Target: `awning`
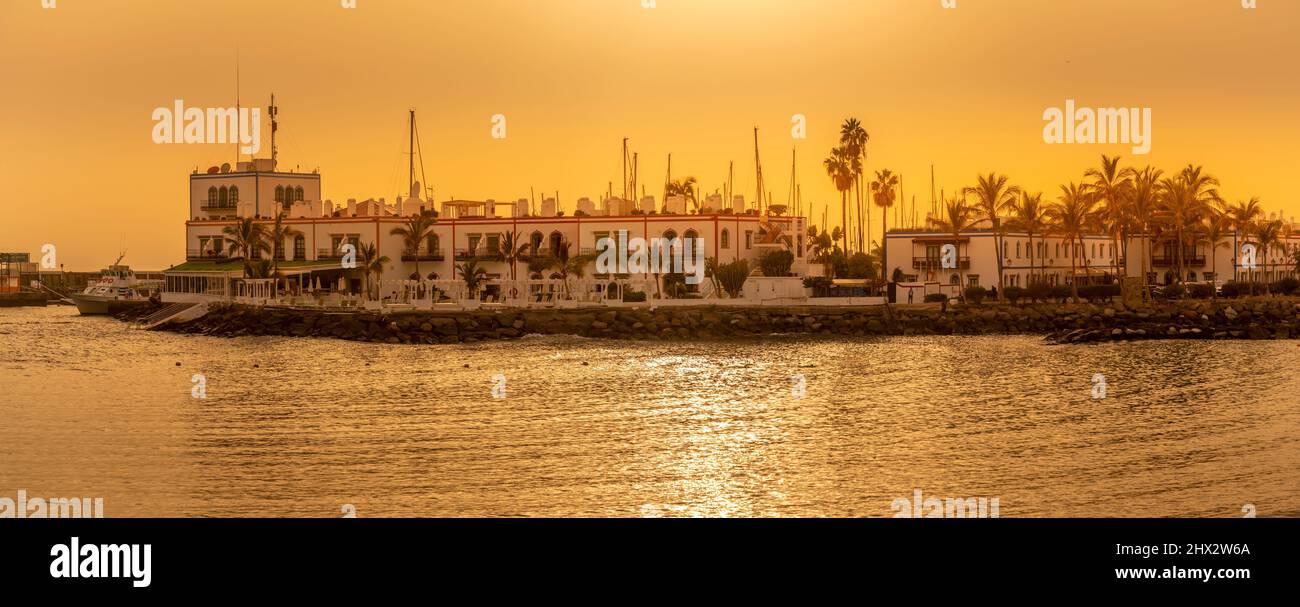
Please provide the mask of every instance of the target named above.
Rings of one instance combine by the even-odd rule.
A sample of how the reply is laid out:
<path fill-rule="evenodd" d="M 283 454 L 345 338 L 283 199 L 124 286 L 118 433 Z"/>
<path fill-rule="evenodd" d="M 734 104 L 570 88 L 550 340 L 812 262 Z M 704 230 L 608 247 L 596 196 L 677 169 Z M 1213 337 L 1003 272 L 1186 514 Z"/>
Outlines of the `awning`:
<path fill-rule="evenodd" d="M 243 261 L 188 261 L 163 271 L 164 274 L 221 274 L 239 277 L 243 275 L 244 271 Z M 291 276 L 320 271 L 343 269 L 340 260 L 322 260 L 318 261 L 300 260 L 279 262 L 278 267 L 279 272 L 286 276 Z"/>

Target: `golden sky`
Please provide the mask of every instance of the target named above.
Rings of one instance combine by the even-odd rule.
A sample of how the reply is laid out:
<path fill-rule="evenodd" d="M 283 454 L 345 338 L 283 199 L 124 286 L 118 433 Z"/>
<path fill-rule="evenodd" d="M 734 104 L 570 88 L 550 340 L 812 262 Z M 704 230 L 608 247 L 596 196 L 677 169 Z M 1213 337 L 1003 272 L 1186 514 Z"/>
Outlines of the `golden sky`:
<path fill-rule="evenodd" d="M 612 179 L 619 188 L 622 137 L 641 155 L 641 180 L 658 196 L 671 151 L 674 176 L 695 175 L 707 193 L 723 185 L 729 160 L 736 161 L 736 190 L 754 199 L 752 128 L 758 125 L 766 182 L 779 203 L 787 197 L 792 146 L 797 146 L 805 204 L 833 207 L 831 224 L 838 223 L 837 194 L 820 167 L 844 117 L 857 116 L 870 132 L 868 170 L 887 167 L 903 174 L 906 196 L 928 208 L 930 163 L 940 189 L 970 184 L 977 172 L 995 170 L 1054 199 L 1058 184 L 1076 179 L 1104 153 L 1173 170 L 1193 161 L 1220 178 L 1229 199 L 1260 196 L 1269 209 L 1300 216 L 1300 202 L 1292 197 L 1300 125 L 1300 1 L 1258 0 L 1258 9 L 1243 9 L 1240 0 L 960 0 L 949 10 L 937 0 L 657 0 L 653 9 L 636 0 L 357 0 L 357 9 L 342 8 L 340 0 L 57 0 L 57 8 L 43 9 L 40 0 L 5 0 L 0 6 L 0 185 L 0 250 L 37 252 L 51 242 L 69 269 L 98 269 L 124 244 L 133 267 L 155 270 L 183 260 L 188 173 L 234 159 L 234 145 L 155 145 L 150 112 L 179 98 L 194 107 L 235 105 L 235 56 L 241 56 L 241 101 L 263 105 L 274 92 L 281 110 L 280 167 L 320 168 L 326 199 L 389 197 L 404 189 L 406 110 L 418 109 L 426 172 L 438 198 L 509 199 L 558 190 L 565 210 L 581 195 L 597 199 Z M 1047 145 L 1042 141 L 1043 111 L 1069 98 L 1084 106 L 1153 108 L 1152 153 L 1134 158 L 1128 145 Z M 796 142 L 789 134 L 794 113 L 808 117 L 808 139 Z M 491 139 L 492 114 L 507 116 L 507 139 Z"/>

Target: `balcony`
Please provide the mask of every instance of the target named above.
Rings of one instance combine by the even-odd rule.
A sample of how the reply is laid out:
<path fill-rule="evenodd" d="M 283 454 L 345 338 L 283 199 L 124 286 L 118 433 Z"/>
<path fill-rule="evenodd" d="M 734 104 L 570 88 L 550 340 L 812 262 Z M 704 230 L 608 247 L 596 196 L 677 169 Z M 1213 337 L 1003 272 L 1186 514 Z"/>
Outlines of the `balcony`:
<path fill-rule="evenodd" d="M 484 260 L 498 260 L 501 254 L 500 249 L 495 249 L 489 248 L 485 251 L 481 252 L 477 249 L 461 248 L 456 248 L 454 253 L 456 261 L 465 261 L 473 259 Z"/>
<path fill-rule="evenodd" d="M 954 269 L 969 270 L 971 265 L 970 257 L 959 257 L 957 260 L 957 268 L 947 268 L 943 267 L 942 259 L 935 257 L 913 257 L 913 269 L 920 270 L 936 270 Z"/>
<path fill-rule="evenodd" d="M 199 249 L 187 249 L 186 259 L 189 261 L 210 260 L 226 260 L 230 259 L 230 251 L 203 251 Z"/>
<path fill-rule="evenodd" d="M 316 258 L 319 260 L 323 260 L 342 259 L 342 252 L 326 248 L 318 248 Z"/>
<path fill-rule="evenodd" d="M 1179 262 L 1176 256 L 1156 256 L 1151 259 L 1152 267 L 1173 267 Z M 1206 265 L 1206 257 L 1203 255 L 1185 255 L 1182 260 L 1186 266 L 1202 266 Z"/>
<path fill-rule="evenodd" d="M 410 252 L 403 252 L 401 256 L 401 261 L 441 261 L 445 260 L 445 255 L 442 249 L 440 248 L 432 251 L 421 250 L 414 253 Z"/>
<path fill-rule="evenodd" d="M 226 202 L 207 200 L 202 200 L 200 208 L 204 211 L 220 212 L 225 211 L 235 211 L 238 205 L 238 201 L 226 201 Z"/>

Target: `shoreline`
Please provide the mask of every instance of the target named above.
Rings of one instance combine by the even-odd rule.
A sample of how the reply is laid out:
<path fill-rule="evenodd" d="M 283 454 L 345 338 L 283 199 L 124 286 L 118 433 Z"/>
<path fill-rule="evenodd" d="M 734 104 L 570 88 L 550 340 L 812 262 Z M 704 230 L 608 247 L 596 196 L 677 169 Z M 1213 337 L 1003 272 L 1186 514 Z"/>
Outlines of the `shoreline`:
<path fill-rule="evenodd" d="M 694 306 L 643 308 L 514 309 L 451 311 L 405 311 L 382 315 L 371 312 L 344 312 L 220 304 L 199 319 L 165 324 L 151 330 L 225 337 L 258 336 L 321 337 L 389 344 L 444 344 L 516 339 L 528 334 L 564 335 L 621 340 L 708 340 L 788 334 L 839 336 L 976 335 L 1042 335 L 1047 342 L 1062 344 L 1149 339 L 1300 339 L 1300 297 L 1161 301 L 1130 307 L 1119 302 L 1067 304 L 1000 304 L 950 305 L 944 311 L 939 304 L 844 307 L 794 306 L 742 307 Z M 139 314 L 119 315 L 119 320 L 130 321 Z"/>

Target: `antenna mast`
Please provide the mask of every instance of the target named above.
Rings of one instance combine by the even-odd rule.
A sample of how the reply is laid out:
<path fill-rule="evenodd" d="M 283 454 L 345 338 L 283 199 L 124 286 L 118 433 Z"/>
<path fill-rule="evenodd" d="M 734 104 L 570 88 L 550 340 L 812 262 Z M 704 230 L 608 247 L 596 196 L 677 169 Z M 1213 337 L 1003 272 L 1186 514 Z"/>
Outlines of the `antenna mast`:
<path fill-rule="evenodd" d="M 268 114 L 271 121 L 271 170 L 275 171 L 277 168 L 278 151 L 276 145 L 276 133 L 278 129 L 278 122 L 277 117 L 278 113 L 278 109 L 275 103 L 274 92 L 271 96 L 271 103 L 268 109 Z"/>

